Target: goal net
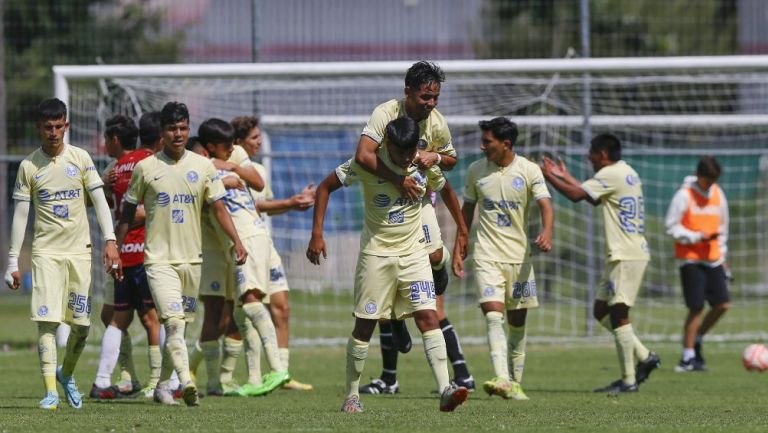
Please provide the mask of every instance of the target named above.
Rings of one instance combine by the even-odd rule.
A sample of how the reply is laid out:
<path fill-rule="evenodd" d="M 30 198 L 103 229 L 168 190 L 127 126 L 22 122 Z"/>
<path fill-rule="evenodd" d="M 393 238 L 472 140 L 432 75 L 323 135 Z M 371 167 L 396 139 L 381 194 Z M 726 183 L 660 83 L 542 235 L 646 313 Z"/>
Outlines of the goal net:
<path fill-rule="evenodd" d="M 646 234 L 653 255 L 632 317 L 635 327 L 644 338 L 678 341 L 685 312 L 671 238 L 665 233 L 664 217 L 671 198 L 686 176 L 693 174 L 699 156 L 715 155 L 724 169 L 720 183 L 730 202 L 729 265 L 735 279 L 730 284 L 733 309 L 713 331 L 712 339 L 747 339 L 765 337 L 768 323 L 768 125 L 768 57 L 728 57 L 540 60 L 439 61 L 447 75 L 437 108 L 447 117 L 460 162 L 447 176 L 458 192 L 463 191 L 467 165 L 481 157 L 477 121 L 505 115 L 520 125 L 520 136 L 514 150 L 532 159 L 546 153 L 563 158 L 576 178 L 585 179 L 593 173 L 586 157 L 589 136 L 608 131 L 622 139 L 625 159 L 638 171 L 644 183 Z M 193 134 L 202 121 L 212 116 L 228 120 L 243 114 L 259 115 L 268 138 L 260 157 L 269 170 L 276 198 L 289 197 L 310 183 L 318 183 L 337 166 L 352 156 L 363 126 L 375 105 L 403 95 L 403 77 L 411 62 L 248 64 L 55 67 L 57 95 L 69 103 L 71 114 L 71 142 L 99 154 L 104 120 L 117 112 L 138 118 L 142 111 L 157 110 L 174 99 L 189 105 Z M 332 194 L 325 227 L 329 258 L 316 268 L 304 258 L 312 220 L 311 212 L 285 214 L 271 219 L 273 239 L 282 256 L 291 289 L 292 337 L 297 343 L 343 342 L 351 329 L 352 289 L 363 210 L 357 186 Z M 607 334 L 589 318 L 594 289 L 604 266 L 605 240 L 600 212 L 585 203 L 571 203 L 553 191 L 556 212 L 554 248 L 549 254 L 533 253 L 541 307 L 529 314 L 529 337 L 535 340 L 562 341 Z M 447 314 L 465 341 L 484 341 L 485 331 L 471 271 L 465 280 L 452 279 L 446 296 Z M 452 249 L 455 229 L 447 210 L 439 203 L 438 214 L 446 244 Z M 530 234 L 538 230 L 538 210 L 532 205 Z M 101 289 L 101 272 L 94 276 L 96 293 Z"/>

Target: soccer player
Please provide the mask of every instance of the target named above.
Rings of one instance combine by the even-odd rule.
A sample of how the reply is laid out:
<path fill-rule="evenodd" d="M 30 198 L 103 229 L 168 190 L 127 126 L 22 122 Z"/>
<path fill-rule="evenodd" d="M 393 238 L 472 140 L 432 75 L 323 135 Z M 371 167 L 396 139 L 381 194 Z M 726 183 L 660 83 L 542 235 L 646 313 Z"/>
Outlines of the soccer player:
<path fill-rule="evenodd" d="M 415 199 L 420 188 L 409 176 L 398 175 L 377 159 L 377 148 L 386 147 L 385 130 L 387 124 L 396 118 L 408 117 L 419 123 L 418 155 L 415 160 L 423 170 L 436 165 L 443 170 L 450 170 L 456 165 L 457 157 L 448 126 L 436 107 L 445 75 L 439 66 L 427 61 L 420 61 L 410 66 L 405 76 L 404 98 L 388 100 L 375 108 L 361 134 L 354 161 L 366 170 L 391 183 L 405 196 Z M 433 203 L 433 192 L 423 196 L 422 221 L 426 249 L 429 255 L 436 290 L 439 297 L 437 303 L 439 324 L 446 342 L 448 355 L 453 367 L 455 382 L 471 390 L 475 388 L 474 380 L 468 370 L 455 330 L 445 314 L 442 296 L 449 282 L 446 263 L 450 262 L 450 254 L 444 246 Z M 381 322 L 380 329 L 383 370 L 380 378 L 361 388 L 361 393 L 395 393 L 400 391 L 396 376 L 398 349 L 405 354 L 409 349 L 410 339 L 403 323 L 393 322 Z M 466 250 L 467 229 L 461 214 L 458 199 L 449 184 L 440 194 L 457 226 L 457 242 L 454 248 L 454 255 Z"/>
<path fill-rule="evenodd" d="M 705 156 L 698 163 L 695 176 L 688 176 L 672 199 L 665 219 L 666 231 L 675 239 L 675 256 L 678 261 L 685 302 L 688 309 L 683 332 L 683 353 L 675 371 L 679 372 L 702 371 L 706 370 L 701 348 L 703 337 L 730 307 L 729 293 L 726 283 L 725 261 L 727 250 L 729 216 L 727 199 L 723 191 L 716 182 L 721 174 L 721 168 L 715 157 Z M 711 308 L 701 321 L 705 298 Z"/>
<path fill-rule="evenodd" d="M 530 259 L 531 252 L 527 233 L 529 204 L 535 200 L 540 210 L 542 227 L 534 242 L 540 251 L 547 252 L 552 248 L 553 212 L 550 194 L 538 165 L 515 153 L 513 147 L 518 134 L 517 126 L 503 116 L 479 123 L 482 134 L 480 147 L 486 158 L 473 162 L 468 169 L 462 213 L 467 224 L 471 228 L 477 203 L 481 203 L 479 210 L 479 224 L 474 250 L 475 279 L 481 309 L 486 319 L 488 340 L 495 377 L 482 386 L 489 395 L 498 395 L 505 399 L 528 400 L 521 386 L 526 355 L 526 318 L 528 309 L 538 307 L 535 276 Z M 503 327 L 505 309 L 510 332 L 508 342 Z M 458 265 L 457 274 L 464 272 L 460 257 L 454 257 L 454 264 Z"/>
<path fill-rule="evenodd" d="M 122 246 L 129 226 L 133 223 L 137 206 L 144 202 L 146 232 L 144 260 L 147 279 L 159 315 L 166 332 L 166 341 L 160 379 L 154 393 L 155 401 L 165 404 L 176 404 L 168 387 L 168 382 L 172 369 L 176 370 L 183 388 L 183 400 L 189 406 L 199 405 L 197 389 L 190 376 L 187 348 L 184 340 L 185 320 L 193 321 L 196 310 L 201 270 L 201 212 L 204 199 L 212 209 L 212 213 L 227 236 L 234 244 L 234 254 L 238 263 L 244 263 L 247 255 L 222 199 L 227 194 L 211 161 L 185 149 L 189 133 L 189 115 L 186 105 L 176 102 L 168 102 L 160 112 L 164 146 L 162 151 L 142 160 L 135 166 L 128 191 L 125 195 L 118 233 L 118 241 Z"/>
<path fill-rule="evenodd" d="M 133 364 L 131 342 L 128 328 L 133 319 L 134 310 L 138 313 L 147 334 L 150 374 L 150 378 L 145 391 L 153 393 L 159 379 L 162 359 L 160 348 L 160 324 L 147 281 L 144 265 L 144 208 L 141 204 L 137 209 L 134 225 L 127 233 L 120 251 L 124 277 L 122 281 L 115 281 L 112 287 L 108 287 L 105 295 L 113 312 L 102 339 L 100 361 L 95 381 L 89 394 L 91 398 L 104 399 L 113 399 L 123 395 L 130 395 L 141 390 Z M 161 134 L 159 112 L 142 115 L 141 148 L 135 149 L 137 139 L 140 133 L 132 119 L 122 115 L 117 115 L 107 120 L 105 135 L 108 153 L 118 158 L 107 171 L 106 176 L 111 186 L 110 191 L 114 198 L 116 219 L 119 220 L 123 197 L 128 187 L 135 164 L 154 154 L 155 137 Z M 124 382 L 111 386 L 110 377 L 118 360 L 127 376 L 121 372 Z"/>
<path fill-rule="evenodd" d="M 263 223 L 263 227 L 268 230 L 267 217 L 291 211 L 305 211 L 314 205 L 315 197 L 315 187 L 310 184 L 298 194 L 286 199 L 274 199 L 271 187 L 269 183 L 265 167 L 254 160 L 258 155 L 262 141 L 261 130 L 258 119 L 254 116 L 241 116 L 230 121 L 233 127 L 236 147 L 244 149 L 252 160 L 253 166 L 258 170 L 265 182 L 265 187 L 261 192 L 250 189 Z M 280 256 L 272 243 L 270 255 L 270 279 L 267 290 L 268 296 L 264 298 L 264 303 L 268 305 L 277 335 L 278 348 L 281 360 L 285 368 L 289 370 L 289 321 L 290 311 L 288 297 L 289 287 Z M 260 344 L 252 344 L 248 342 L 259 342 L 258 335 L 253 335 L 254 330 L 247 321 L 240 321 L 245 327 L 246 354 L 248 363 L 249 383 L 256 385 L 261 385 Z M 312 391 L 312 385 L 303 383 L 291 378 L 291 380 L 283 385 L 283 389 L 302 391 Z M 225 346 L 239 347 L 233 335 L 225 338 Z M 237 352 L 225 349 L 224 363 L 230 357 L 229 353 Z"/>
<path fill-rule="evenodd" d="M 414 165 L 419 137 L 419 124 L 409 117 L 400 117 L 387 124 L 386 131 L 387 146 L 376 151 L 380 162 L 396 175 L 410 177 L 419 187 L 415 199 L 401 196 L 400 192 L 391 182 L 381 182 L 377 176 L 370 173 L 353 160 L 347 161 L 326 177 L 318 187 L 311 239 L 307 251 L 307 258 L 316 265 L 320 265 L 320 255 L 327 257 L 322 229 L 330 193 L 341 187 L 360 182 L 364 200 L 365 216 L 354 286 L 354 307 L 355 325 L 347 344 L 345 400 L 341 410 L 348 413 L 362 412 L 363 408 L 359 398 L 359 382 L 368 352 L 369 342 L 378 320 L 394 317 L 400 320 L 412 315 L 421 333 L 427 358 L 440 391 L 440 411 L 452 411 L 467 399 L 467 388 L 449 383 L 446 348 L 435 309 L 435 287 L 430 270 L 428 255 L 422 244 L 424 240 L 421 218 L 422 197 L 429 188 L 438 192 L 446 181 L 437 165 L 421 171 Z"/>
<path fill-rule="evenodd" d="M 660 360 L 657 354 L 648 350 L 637 337 L 630 322 L 629 311 L 635 301 L 650 257 L 647 243 L 644 236 L 644 201 L 641 180 L 635 170 L 621 158 L 621 145 L 619 139 L 610 134 L 600 134 L 592 139 L 588 155 L 596 175 L 581 184 L 569 173 L 563 161 L 556 163 L 545 156 L 541 165 L 543 174 L 553 187 L 573 202 L 584 200 L 595 206 L 602 204 L 608 255 L 605 269 L 599 284 L 594 306 L 594 318 L 614 335 L 622 377 L 608 385 L 594 391 L 613 393 L 638 391 L 638 386 L 647 379 L 652 371 L 660 366 Z M 633 364 L 635 357 L 638 361 L 637 366 Z"/>
<path fill-rule="evenodd" d="M 24 238 L 31 203 L 35 214 L 32 250 L 32 293 L 31 306 L 32 320 L 38 324 L 38 350 L 46 395 L 38 404 L 41 409 L 56 410 L 59 403 L 56 380 L 63 386 L 69 405 L 77 409 L 82 408 L 82 398 L 73 376 L 76 364 L 84 348 L 90 325 L 91 301 L 91 243 L 86 208 L 86 192 L 92 201 L 105 243 L 103 260 L 108 272 L 119 277 L 120 260 L 116 244 L 109 208 L 102 188 L 103 184 L 89 154 L 80 148 L 64 143 L 64 136 L 68 126 L 66 105 L 60 100 L 53 98 L 42 101 L 37 108 L 37 126 L 42 146 L 25 158 L 20 165 L 13 194 L 16 204 L 13 217 L 8 267 L 5 276 L 6 285 L 15 290 L 21 285 L 18 258 Z M 71 326 L 63 365 L 57 368 L 56 329 L 64 321 Z"/>

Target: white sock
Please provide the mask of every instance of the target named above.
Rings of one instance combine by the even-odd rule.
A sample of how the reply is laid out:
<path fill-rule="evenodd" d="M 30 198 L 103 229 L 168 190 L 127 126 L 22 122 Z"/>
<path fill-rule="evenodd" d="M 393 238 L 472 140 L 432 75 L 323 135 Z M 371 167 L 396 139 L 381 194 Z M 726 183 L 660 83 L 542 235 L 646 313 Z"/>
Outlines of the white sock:
<path fill-rule="evenodd" d="M 62 348 L 66 348 L 71 328 L 68 324 L 61 322 L 56 331 L 56 343 L 57 347 Z"/>
<path fill-rule="evenodd" d="M 111 377 L 118 359 L 122 336 L 121 330 L 115 326 L 109 325 L 106 330 L 102 338 L 99 366 L 94 384 L 100 388 L 108 388 L 111 384 Z"/>
<path fill-rule="evenodd" d="M 682 358 L 684 362 L 686 362 L 694 358 L 695 358 L 695 350 L 692 348 L 684 348 L 682 354 Z"/>

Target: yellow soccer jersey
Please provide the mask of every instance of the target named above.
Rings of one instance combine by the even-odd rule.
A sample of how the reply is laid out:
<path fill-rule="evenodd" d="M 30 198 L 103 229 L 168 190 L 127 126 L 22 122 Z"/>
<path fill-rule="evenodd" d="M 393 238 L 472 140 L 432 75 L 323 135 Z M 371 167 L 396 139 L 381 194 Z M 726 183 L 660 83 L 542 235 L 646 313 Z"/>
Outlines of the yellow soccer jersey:
<path fill-rule="evenodd" d="M 241 166 L 246 166 L 246 163 L 250 164 L 250 160 L 246 150 L 241 146 L 234 144 L 232 153 L 227 161 L 228 162 Z"/>
<path fill-rule="evenodd" d="M 527 236 L 527 218 L 529 207 L 532 201 L 551 197 L 539 167 L 524 157 L 517 155 L 508 167 L 500 167 L 484 158 L 471 164 L 468 170 L 464 201 L 479 204 L 479 223 L 476 230 L 477 239 L 474 245 L 474 258 L 507 263 L 523 263 L 530 254 L 530 247 Z"/>
<path fill-rule="evenodd" d="M 453 146 L 450 132 L 444 117 L 437 109 L 433 109 L 427 118 L 418 123 L 420 131 L 419 150 L 439 153 L 447 156 L 456 157 L 457 154 Z M 403 100 L 392 99 L 376 107 L 363 130 L 362 133 L 386 148 L 386 135 L 385 130 L 388 123 L 393 120 L 406 115 Z"/>
<path fill-rule="evenodd" d="M 204 250 L 227 251 L 233 245 L 231 241 L 226 235 L 211 211 L 210 206 L 204 204 L 201 214 L 201 231 L 202 249 Z"/>
<path fill-rule="evenodd" d="M 227 189 L 224 199 L 225 204 L 231 216 L 240 238 L 243 239 L 253 236 L 266 233 L 264 222 L 257 211 L 254 199 L 251 195 L 250 188 L 246 187 L 243 189 Z M 228 176 L 233 176 L 239 179 L 238 175 L 230 171 L 219 170 L 218 174 L 221 179 Z"/>
<path fill-rule="evenodd" d="M 361 236 L 360 253 L 380 256 L 404 256 L 424 248 L 424 236 L 422 228 L 421 213 L 422 199 L 412 200 L 402 197 L 397 189 L 390 183 L 373 175 L 351 159 L 336 169 L 336 176 L 345 187 L 360 182 L 364 201 L 365 221 Z M 381 147 L 377 153 L 387 166 L 396 173 L 413 177 L 422 187 L 421 196 L 425 194 L 427 188 L 437 192 L 444 186 L 445 180 L 440 169 L 435 166 L 423 172 L 412 166 L 406 171 L 397 167 L 392 163 L 386 150 Z"/>
<path fill-rule="evenodd" d="M 179 161 L 174 161 L 162 151 L 139 162 L 134 169 L 129 188 L 125 196 L 125 201 L 133 204 L 144 203 L 146 214 L 145 264 L 154 264 L 201 263 L 201 213 L 204 200 L 211 203 L 226 196 L 226 192 L 211 161 L 187 150 Z"/>
<path fill-rule="evenodd" d="M 642 182 L 635 170 L 621 159 L 620 161 L 600 169 L 594 177 L 582 183 L 582 189 L 595 200 L 600 200 L 603 206 L 603 213 L 607 243 L 608 261 L 623 260 L 649 260 L 650 256 L 648 247 L 644 234 L 645 230 L 644 219 L 644 199 L 642 189 Z"/>
<path fill-rule="evenodd" d="M 264 181 L 265 185 L 261 192 L 257 191 L 254 189 L 250 189 L 251 195 L 255 202 L 262 201 L 272 200 L 274 197 L 271 187 L 271 183 L 267 175 L 266 169 L 262 164 L 255 162 L 251 162 L 252 166 L 256 169 Z M 260 212 L 259 215 L 262 221 L 263 226 L 265 230 L 269 231 L 269 215 L 265 212 Z"/>
<path fill-rule="evenodd" d="M 86 151 L 66 143 L 62 153 L 52 158 L 39 148 L 25 158 L 20 165 L 13 193 L 14 200 L 30 201 L 35 212 L 34 233 L 32 248 L 32 254 L 77 254 L 90 253 L 91 244 L 88 220 L 86 209 L 86 192 L 102 186 L 103 183 L 89 154 Z"/>

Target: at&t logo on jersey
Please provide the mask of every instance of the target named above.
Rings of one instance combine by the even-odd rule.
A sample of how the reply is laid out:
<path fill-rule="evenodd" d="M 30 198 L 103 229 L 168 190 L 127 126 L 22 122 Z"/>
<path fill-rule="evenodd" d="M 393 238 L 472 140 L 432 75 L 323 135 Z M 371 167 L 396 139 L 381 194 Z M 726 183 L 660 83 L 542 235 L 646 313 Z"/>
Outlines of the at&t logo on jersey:
<path fill-rule="evenodd" d="M 381 208 L 386 207 L 390 205 L 391 201 L 390 197 L 386 194 L 381 193 L 383 194 L 378 194 L 373 198 L 373 202 L 376 207 L 380 207 Z"/>
<path fill-rule="evenodd" d="M 67 164 L 65 168 L 65 174 L 69 177 L 76 177 L 79 173 L 79 169 L 75 166 L 71 164 Z"/>
<path fill-rule="evenodd" d="M 199 177 L 196 171 L 192 170 L 190 170 L 186 175 L 187 180 L 192 183 L 196 183 L 199 179 Z"/>
<path fill-rule="evenodd" d="M 184 211 L 181 209 L 173 209 L 172 212 L 171 216 L 172 218 L 172 222 L 178 224 L 184 223 Z"/>
<path fill-rule="evenodd" d="M 64 204 L 62 205 L 54 205 L 53 208 L 53 212 L 56 217 L 61 218 L 69 218 L 69 210 L 68 205 Z"/>
<path fill-rule="evenodd" d="M 158 205 L 162 207 L 163 207 L 167 206 L 170 202 L 170 197 L 167 193 L 163 192 L 159 192 L 156 199 Z"/>
<path fill-rule="evenodd" d="M 42 201 L 51 201 L 70 200 L 77 199 L 81 197 L 81 189 L 64 190 L 52 192 L 44 189 L 40 189 L 38 193 L 38 198 Z"/>

